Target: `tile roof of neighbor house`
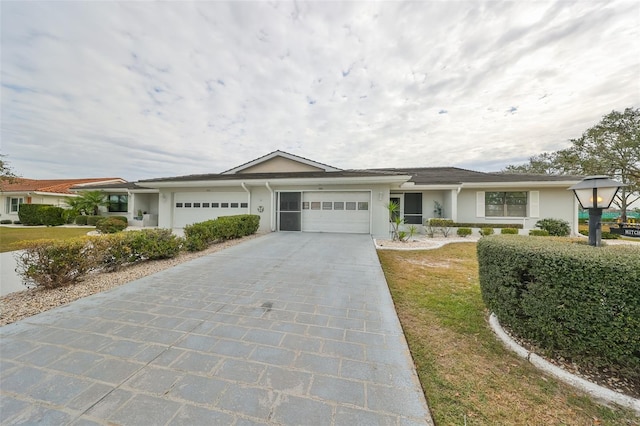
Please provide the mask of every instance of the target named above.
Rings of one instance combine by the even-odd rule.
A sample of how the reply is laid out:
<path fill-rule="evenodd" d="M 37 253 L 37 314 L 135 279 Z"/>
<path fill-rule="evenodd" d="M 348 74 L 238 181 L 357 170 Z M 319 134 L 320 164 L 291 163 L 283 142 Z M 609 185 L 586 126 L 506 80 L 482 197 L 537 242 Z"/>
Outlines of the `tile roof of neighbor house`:
<path fill-rule="evenodd" d="M 16 178 L 11 182 L 2 182 L 1 192 L 40 192 L 64 194 L 74 194 L 69 189 L 73 187 L 79 187 L 87 184 L 96 183 L 102 183 L 125 182 L 122 178 L 108 177 L 106 178 L 91 178 L 69 179 L 62 179 L 42 180 L 22 178 Z"/>
<path fill-rule="evenodd" d="M 452 184 L 471 183 L 501 182 L 503 183 L 526 182 L 574 181 L 582 180 L 582 176 L 530 174 L 504 173 L 495 172 L 493 173 L 475 171 L 454 167 L 427 167 L 423 168 L 396 168 L 374 169 L 376 171 L 384 171 L 410 175 L 413 177 L 408 181 L 420 185 Z"/>
<path fill-rule="evenodd" d="M 134 182 L 118 182 L 116 183 L 104 183 L 90 184 L 78 186 L 71 187 L 71 190 L 75 192 L 85 190 L 90 190 L 113 189 L 137 189 L 141 187 Z"/>

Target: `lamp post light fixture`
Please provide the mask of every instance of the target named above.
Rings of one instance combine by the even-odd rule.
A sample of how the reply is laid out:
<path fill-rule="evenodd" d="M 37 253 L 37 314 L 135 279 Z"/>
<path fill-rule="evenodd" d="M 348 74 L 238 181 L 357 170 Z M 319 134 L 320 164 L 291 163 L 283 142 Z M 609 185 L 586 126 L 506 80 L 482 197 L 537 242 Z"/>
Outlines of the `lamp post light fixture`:
<path fill-rule="evenodd" d="M 603 209 L 609 208 L 618 190 L 622 187 L 627 185 L 610 179 L 606 176 L 590 176 L 584 178 L 582 181 L 567 189 L 573 190 L 582 208 L 589 210 L 589 245 L 598 247 L 601 246 L 601 218 Z"/>

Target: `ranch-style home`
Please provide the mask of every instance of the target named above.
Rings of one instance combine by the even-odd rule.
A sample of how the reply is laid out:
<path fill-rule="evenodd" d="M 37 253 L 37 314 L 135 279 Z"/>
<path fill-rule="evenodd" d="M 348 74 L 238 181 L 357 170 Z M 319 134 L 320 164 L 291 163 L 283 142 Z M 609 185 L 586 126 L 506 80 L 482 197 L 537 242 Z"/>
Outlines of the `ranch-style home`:
<path fill-rule="evenodd" d="M 182 228 L 186 225 L 222 216 L 248 213 L 260 215 L 260 231 L 340 232 L 370 234 L 378 238 L 389 237 L 389 201 L 398 202 L 405 223 L 419 225 L 433 217 L 449 218 L 458 223 L 489 224 L 521 224 L 525 230 L 533 228 L 540 218 L 555 218 L 567 220 L 577 233 L 578 204 L 572 192 L 566 189 L 581 180 L 577 177 L 491 173 L 485 173 L 451 167 L 403 168 L 344 170 L 281 151 L 274 152 L 218 174 L 190 175 L 142 180 L 132 184 L 99 185 L 109 194 L 127 196 L 130 219 L 142 211 L 164 228 Z"/>
<path fill-rule="evenodd" d="M 71 191 L 72 186 L 76 191 L 92 189 L 94 187 L 87 187 L 87 185 L 106 185 L 125 182 L 125 180 L 120 178 L 110 178 L 105 178 L 56 179 L 48 180 L 42 180 L 22 178 L 15 178 L 9 181 L 2 182 L 0 189 L 0 219 L 5 220 L 19 221 L 18 213 L 20 204 L 44 204 L 56 206 L 65 208 L 67 206 L 66 201 L 72 197 L 77 197 L 76 193 Z"/>

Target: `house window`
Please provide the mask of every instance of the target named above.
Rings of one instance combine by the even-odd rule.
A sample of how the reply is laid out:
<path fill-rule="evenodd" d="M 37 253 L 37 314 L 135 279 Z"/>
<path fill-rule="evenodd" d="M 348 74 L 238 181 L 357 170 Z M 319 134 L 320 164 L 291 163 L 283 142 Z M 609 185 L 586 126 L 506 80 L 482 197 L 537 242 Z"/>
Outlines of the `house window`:
<path fill-rule="evenodd" d="M 517 192 L 485 192 L 485 217 L 526 217 L 527 205 L 527 192 L 521 191 Z"/>
<path fill-rule="evenodd" d="M 128 195 L 108 195 L 108 212 L 128 212 Z"/>
<path fill-rule="evenodd" d="M 422 224 L 422 193 L 404 193 L 404 223 L 409 224 Z"/>
<path fill-rule="evenodd" d="M 24 203 L 24 199 L 22 198 L 7 198 L 6 211 L 6 213 L 18 213 L 19 209 L 19 205 Z"/>

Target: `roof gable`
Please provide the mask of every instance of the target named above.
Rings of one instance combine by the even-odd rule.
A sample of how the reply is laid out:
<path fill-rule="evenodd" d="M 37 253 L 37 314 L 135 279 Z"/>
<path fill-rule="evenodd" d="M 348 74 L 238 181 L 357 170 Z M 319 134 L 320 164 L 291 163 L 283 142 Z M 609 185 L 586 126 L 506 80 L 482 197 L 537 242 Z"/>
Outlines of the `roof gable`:
<path fill-rule="evenodd" d="M 222 174 L 264 173 L 301 172 L 335 171 L 339 171 L 340 169 L 321 163 L 302 157 L 297 156 L 286 152 L 277 150 L 249 162 L 223 172 Z"/>

